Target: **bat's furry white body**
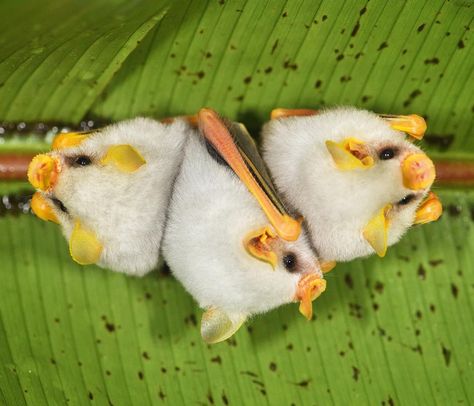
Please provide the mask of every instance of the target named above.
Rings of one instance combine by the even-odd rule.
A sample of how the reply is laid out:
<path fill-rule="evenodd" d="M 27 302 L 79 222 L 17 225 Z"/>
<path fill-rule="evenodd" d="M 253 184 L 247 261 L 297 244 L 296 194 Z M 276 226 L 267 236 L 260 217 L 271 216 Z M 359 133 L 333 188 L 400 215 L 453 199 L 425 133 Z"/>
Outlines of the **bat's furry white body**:
<path fill-rule="evenodd" d="M 296 288 L 302 272 L 321 274 L 317 259 L 303 232 L 296 242 L 281 242 L 278 257 L 278 263 L 275 270 L 267 263 L 252 257 L 246 250 L 243 243 L 245 237 L 249 232 L 268 225 L 268 220 L 255 199 L 229 168 L 218 163 L 208 154 L 203 140 L 195 136 L 189 138 L 184 154 L 184 159 L 174 187 L 163 244 L 163 254 L 173 273 L 198 302 L 202 308 L 217 307 L 225 312 L 233 319 L 267 311 L 295 299 Z M 290 273 L 282 266 L 282 256 L 287 252 L 293 252 L 297 259 L 299 272 Z"/>
<path fill-rule="evenodd" d="M 322 111 L 319 115 L 304 117 L 292 117 L 270 121 L 263 127 L 263 155 L 279 191 L 290 206 L 304 217 L 311 235 L 312 242 L 322 260 L 348 261 L 357 257 L 366 256 L 375 252 L 362 235 L 362 230 L 374 214 L 389 202 L 394 205 L 390 213 L 391 226 L 388 235 L 388 245 L 395 244 L 413 223 L 416 209 L 423 198 L 427 193 L 427 189 L 415 192 L 403 186 L 400 162 L 410 153 L 421 152 L 419 148 L 407 140 L 405 134 L 394 130 L 381 118 L 374 113 L 353 108 L 337 108 L 332 110 Z M 368 143 L 376 158 L 378 151 L 387 146 L 393 146 L 397 152 L 396 156 L 389 160 L 375 160 L 375 164 L 372 168 L 343 171 L 336 167 L 325 145 L 325 141 L 330 140 L 339 142 L 348 137 L 354 137 Z M 412 192 L 416 196 L 410 204 L 402 206 L 396 203 Z"/>
<path fill-rule="evenodd" d="M 106 127 L 94 133 L 77 146 L 50 153 L 61 161 L 61 172 L 51 193 L 46 193 L 47 198 L 53 197 L 60 200 L 67 209 L 68 214 L 53 206 L 65 236 L 69 240 L 76 220 L 80 219 L 81 223 L 95 233 L 103 248 L 98 265 L 116 271 L 140 276 L 155 268 L 158 262 L 160 247 L 173 181 L 177 174 L 182 158 L 185 141 L 192 130 L 184 120 L 177 120 L 170 124 L 163 124 L 151 119 L 137 118 Z M 109 146 L 129 144 L 142 155 L 146 163 L 133 173 L 123 173 L 113 166 L 102 165 L 97 162 L 106 154 Z M 89 166 L 77 167 L 68 164 L 68 158 L 82 155 L 89 157 L 93 161 Z"/>

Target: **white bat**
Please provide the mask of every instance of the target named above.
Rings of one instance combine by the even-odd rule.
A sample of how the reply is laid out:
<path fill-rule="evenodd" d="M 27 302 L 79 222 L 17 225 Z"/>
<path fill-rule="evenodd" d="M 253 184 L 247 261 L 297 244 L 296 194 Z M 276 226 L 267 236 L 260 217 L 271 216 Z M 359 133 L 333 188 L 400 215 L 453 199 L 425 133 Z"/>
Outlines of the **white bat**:
<path fill-rule="evenodd" d="M 232 135 L 246 131 L 243 127 L 232 123 L 225 124 L 212 110 L 204 109 L 199 113 L 199 125 L 205 138 L 190 137 L 185 148 L 183 162 L 174 187 L 163 243 L 163 254 L 173 273 L 205 311 L 201 324 L 201 334 L 206 342 L 213 343 L 224 340 L 231 336 L 248 317 L 293 301 L 300 301 L 300 310 L 307 318 L 311 318 L 312 311 L 311 302 L 325 290 L 325 282 L 316 256 L 308 240 L 305 232 L 300 230 L 300 224 L 291 218 L 278 203 L 278 197 L 271 192 L 273 186 L 265 182 L 265 174 L 260 173 L 257 168 L 261 165 L 251 142 L 246 146 L 236 144 Z"/>
<path fill-rule="evenodd" d="M 323 261 L 345 261 L 375 253 L 384 257 L 388 246 L 397 242 L 411 225 L 436 220 L 443 210 L 437 197 L 429 191 L 435 177 L 435 170 L 432 162 L 421 149 L 408 140 L 404 132 L 421 138 L 426 128 L 424 120 L 418 116 L 380 116 L 370 112 L 349 107 L 342 107 L 318 112 L 311 110 L 273 110 L 273 119 L 263 127 L 263 154 L 279 192 L 292 209 L 304 217 L 310 233 L 312 243 Z"/>
<path fill-rule="evenodd" d="M 35 157 L 29 165 L 28 179 L 37 190 L 32 200 L 32 209 L 37 216 L 60 224 L 64 235 L 69 242 L 70 255 L 79 264 L 95 264 L 112 270 L 134 275 L 143 275 L 157 266 L 166 213 L 171 194 L 173 180 L 176 176 L 181 162 L 185 140 L 194 130 L 183 120 L 176 120 L 167 125 L 151 119 L 137 118 L 85 133 L 63 133 L 55 138 L 52 151 Z"/>

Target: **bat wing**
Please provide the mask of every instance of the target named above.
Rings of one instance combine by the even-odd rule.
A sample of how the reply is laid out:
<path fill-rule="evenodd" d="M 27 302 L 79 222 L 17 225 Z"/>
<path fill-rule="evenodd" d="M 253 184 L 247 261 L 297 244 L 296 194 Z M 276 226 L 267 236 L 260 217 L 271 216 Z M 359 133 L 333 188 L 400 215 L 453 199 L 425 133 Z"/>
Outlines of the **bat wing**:
<path fill-rule="evenodd" d="M 269 174 L 253 140 L 243 124 L 222 120 L 217 113 L 210 109 L 202 109 L 198 115 L 198 124 L 202 134 L 215 153 L 229 166 L 255 197 L 279 236 L 288 241 L 293 241 L 297 239 L 301 231 L 301 221 L 291 217 L 277 193 Z"/>

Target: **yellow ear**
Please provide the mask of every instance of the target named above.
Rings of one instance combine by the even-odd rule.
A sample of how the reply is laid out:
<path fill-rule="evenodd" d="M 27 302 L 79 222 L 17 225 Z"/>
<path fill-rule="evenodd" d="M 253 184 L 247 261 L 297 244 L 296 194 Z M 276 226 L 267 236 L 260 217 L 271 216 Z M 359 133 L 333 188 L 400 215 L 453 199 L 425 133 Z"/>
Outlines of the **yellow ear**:
<path fill-rule="evenodd" d="M 232 336 L 240 327 L 246 319 L 246 317 L 242 315 L 237 316 L 232 319 L 223 311 L 217 308 L 212 307 L 203 314 L 201 321 L 201 335 L 204 341 L 209 344 L 217 343 L 225 340 Z"/>
<path fill-rule="evenodd" d="M 272 249 L 272 243 L 278 238 L 273 230 L 269 227 L 264 227 L 264 228 L 252 231 L 245 237 L 244 241 L 244 245 L 248 253 L 258 259 L 267 262 L 274 268 L 276 267 L 278 260 L 276 253 Z"/>
<path fill-rule="evenodd" d="M 52 149 L 55 150 L 72 147 L 77 146 L 83 142 L 90 134 L 90 132 L 70 132 L 66 133 L 61 133 L 57 135 L 54 139 L 52 143 Z"/>
<path fill-rule="evenodd" d="M 422 139 L 425 133 L 427 127 L 426 122 L 423 117 L 413 114 L 411 115 L 379 115 L 386 120 L 393 129 L 404 132 L 408 134 L 414 138 L 418 140 Z"/>
<path fill-rule="evenodd" d="M 330 140 L 326 141 L 326 146 L 333 159 L 335 164 L 338 169 L 343 170 L 363 169 L 367 169 L 374 165 L 374 159 L 370 156 L 368 146 L 367 148 L 366 143 L 355 138 L 348 138 L 339 143 L 334 142 Z"/>
<path fill-rule="evenodd" d="M 392 207 L 392 204 L 387 204 L 370 220 L 364 228 L 363 232 L 363 236 L 372 247 L 379 257 L 384 257 L 387 250 L 388 230 L 390 225 L 389 221 L 387 217 L 388 213 Z"/>
<path fill-rule="evenodd" d="M 271 120 L 277 119 L 284 118 L 299 116 L 311 116 L 316 115 L 320 112 L 318 110 L 310 109 L 294 109 L 276 108 L 271 111 Z"/>
<path fill-rule="evenodd" d="M 93 264 L 99 261 L 103 249 L 102 245 L 93 232 L 85 228 L 81 225 L 80 221 L 76 221 L 75 225 L 70 238 L 69 245 L 70 254 L 74 261 L 82 265 L 86 265 Z"/>
<path fill-rule="evenodd" d="M 135 148 L 129 145 L 115 145 L 110 147 L 104 157 L 102 158 L 101 163 L 105 165 L 113 165 L 121 171 L 129 173 L 137 170 L 146 163 L 145 159 L 142 156 Z"/>

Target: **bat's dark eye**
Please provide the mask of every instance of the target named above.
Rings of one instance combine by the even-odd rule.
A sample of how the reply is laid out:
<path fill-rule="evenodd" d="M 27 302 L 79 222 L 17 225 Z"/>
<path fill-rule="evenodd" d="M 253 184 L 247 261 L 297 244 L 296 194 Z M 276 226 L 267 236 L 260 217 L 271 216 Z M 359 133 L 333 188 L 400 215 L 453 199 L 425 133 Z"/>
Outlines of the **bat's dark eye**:
<path fill-rule="evenodd" d="M 291 272 L 295 271 L 297 260 L 296 261 L 296 256 L 292 253 L 287 253 L 283 258 L 283 264 L 286 269 Z"/>
<path fill-rule="evenodd" d="M 91 164 L 91 161 L 89 157 L 85 156 L 79 156 L 75 158 L 74 163 L 79 166 L 87 166 Z"/>
<path fill-rule="evenodd" d="M 406 205 L 413 201 L 415 199 L 415 195 L 413 194 L 409 194 L 404 197 L 397 203 L 400 205 Z"/>
<path fill-rule="evenodd" d="M 379 158 L 382 160 L 387 160 L 392 159 L 395 155 L 395 150 L 392 148 L 385 148 L 381 150 L 379 154 Z"/>
<path fill-rule="evenodd" d="M 64 205 L 60 200 L 56 198 L 53 198 L 51 199 L 55 206 L 63 212 L 66 213 L 68 213 L 68 211 L 66 207 Z"/>

